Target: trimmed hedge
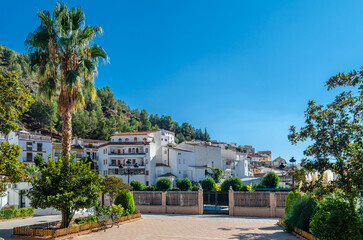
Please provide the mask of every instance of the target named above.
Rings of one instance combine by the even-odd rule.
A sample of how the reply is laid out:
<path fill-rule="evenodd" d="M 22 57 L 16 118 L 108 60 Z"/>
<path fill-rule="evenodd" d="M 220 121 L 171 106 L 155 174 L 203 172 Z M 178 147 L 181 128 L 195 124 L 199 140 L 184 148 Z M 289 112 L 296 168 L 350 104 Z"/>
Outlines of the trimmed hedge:
<path fill-rule="evenodd" d="M 200 183 L 203 190 L 204 191 L 208 192 L 209 191 L 214 191 L 216 187 L 216 183 L 215 183 L 214 179 L 213 179 L 209 177 L 204 179 L 200 182 Z"/>
<path fill-rule="evenodd" d="M 222 185 L 221 186 L 221 190 L 224 192 L 228 192 L 230 188 L 231 185 L 234 191 L 247 191 L 247 186 L 245 186 L 240 178 L 234 177 L 233 178 L 229 178 L 223 181 Z"/>
<path fill-rule="evenodd" d="M 271 171 L 272 172 L 269 172 L 263 176 L 259 185 L 264 187 L 265 188 L 278 188 L 280 181 L 280 179 L 276 173 Z"/>
<path fill-rule="evenodd" d="M 157 190 L 160 191 L 169 191 L 172 187 L 172 183 L 170 179 L 168 178 L 161 178 L 158 180 L 157 181 L 155 185 Z"/>
<path fill-rule="evenodd" d="M 128 191 L 123 193 L 122 193 L 116 197 L 114 204 L 117 205 L 121 205 L 124 209 L 124 210 L 130 214 L 133 214 L 135 210 L 135 205 L 134 200 L 132 194 Z"/>
<path fill-rule="evenodd" d="M 145 189 L 145 185 L 141 182 L 140 181 L 132 180 L 130 184 L 132 188 L 133 191 L 141 191 Z"/>
<path fill-rule="evenodd" d="M 10 219 L 14 218 L 23 217 L 33 216 L 34 210 L 34 208 L 25 208 L 15 209 L 11 207 L 4 207 L 4 208 L 0 210 L 0 219 Z"/>
<path fill-rule="evenodd" d="M 293 203 L 293 201 L 299 198 L 300 198 L 300 192 L 296 190 L 292 190 L 294 191 L 290 191 L 287 196 L 286 200 L 285 209 L 285 214 L 286 216 L 289 210 L 290 210 L 291 206 Z"/>
<path fill-rule="evenodd" d="M 176 184 L 177 188 L 178 188 L 182 191 L 191 191 L 192 187 L 192 182 L 187 178 L 183 178 L 185 179 L 181 179 L 177 180 Z"/>

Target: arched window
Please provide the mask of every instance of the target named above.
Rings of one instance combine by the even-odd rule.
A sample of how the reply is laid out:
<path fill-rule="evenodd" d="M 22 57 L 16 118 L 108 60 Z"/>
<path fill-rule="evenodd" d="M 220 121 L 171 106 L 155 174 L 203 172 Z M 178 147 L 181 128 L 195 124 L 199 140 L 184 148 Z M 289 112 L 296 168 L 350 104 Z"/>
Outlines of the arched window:
<path fill-rule="evenodd" d="M 128 152 L 131 153 L 131 148 L 130 149 L 129 147 Z"/>
<path fill-rule="evenodd" d="M 125 142 L 128 142 L 130 140 L 127 138 L 126 137 Z"/>
<path fill-rule="evenodd" d="M 146 142 L 148 140 L 145 138 L 143 138 L 143 142 Z"/>
<path fill-rule="evenodd" d="M 132 148 L 132 153 L 135 153 L 135 148 Z"/>
<path fill-rule="evenodd" d="M 136 147 L 136 153 L 140 152 L 139 151 L 138 147 L 137 149 Z"/>
<path fill-rule="evenodd" d="M 122 142 L 122 139 L 120 138 L 117 140 L 120 142 Z"/>
<path fill-rule="evenodd" d="M 135 137 L 134 140 L 134 142 L 137 142 L 137 137 Z"/>

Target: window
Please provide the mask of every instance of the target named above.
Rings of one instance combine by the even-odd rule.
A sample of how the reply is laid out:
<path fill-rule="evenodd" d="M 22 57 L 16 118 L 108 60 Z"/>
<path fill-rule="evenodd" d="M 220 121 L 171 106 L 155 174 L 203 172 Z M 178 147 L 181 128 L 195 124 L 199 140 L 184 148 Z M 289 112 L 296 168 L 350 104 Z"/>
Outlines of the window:
<path fill-rule="evenodd" d="M 27 153 L 27 156 L 26 161 L 32 161 L 32 155 L 34 154 L 30 153 Z"/>
<path fill-rule="evenodd" d="M 129 147 L 128 152 L 131 153 L 131 148 L 130 149 Z"/>
<path fill-rule="evenodd" d="M 32 142 L 27 142 L 26 146 L 26 150 L 30 151 L 34 150 L 32 148 Z"/>
<path fill-rule="evenodd" d="M 143 141 L 146 142 L 148 140 L 145 138 L 143 138 Z"/>
<path fill-rule="evenodd" d="M 136 153 L 139 153 L 139 149 L 137 147 L 136 149 Z"/>
<path fill-rule="evenodd" d="M 37 143 L 37 151 L 42 151 L 42 143 Z"/>
<path fill-rule="evenodd" d="M 149 181 L 146 181 L 146 186 L 149 186 Z"/>
<path fill-rule="evenodd" d="M 132 159 L 132 164 L 135 164 L 136 163 L 136 159 Z"/>
<path fill-rule="evenodd" d="M 120 137 L 118 141 L 121 142 L 122 142 L 122 139 Z"/>
<path fill-rule="evenodd" d="M 128 142 L 130 140 L 127 138 L 126 137 L 125 142 Z"/>
<path fill-rule="evenodd" d="M 132 153 L 135 153 L 135 148 L 132 148 Z"/>
<path fill-rule="evenodd" d="M 145 159 L 145 164 L 148 164 L 148 159 Z"/>
<path fill-rule="evenodd" d="M 137 142 L 137 137 L 135 137 L 134 140 L 134 142 Z"/>
<path fill-rule="evenodd" d="M 181 159 L 179 159 L 179 164 L 181 164 Z"/>
<path fill-rule="evenodd" d="M 146 175 L 149 175 L 149 171 L 147 169 L 146 171 Z"/>
<path fill-rule="evenodd" d="M 179 151 L 178 155 L 182 155 L 181 154 Z"/>
<path fill-rule="evenodd" d="M 118 169 L 115 169 L 115 175 L 119 174 L 118 173 Z"/>
<path fill-rule="evenodd" d="M 183 164 L 185 164 L 185 159 L 183 159 Z"/>
<path fill-rule="evenodd" d="M 166 151 L 165 149 L 164 154 L 167 154 L 167 150 Z"/>
<path fill-rule="evenodd" d="M 148 153 L 148 148 L 145 148 L 145 152 Z"/>

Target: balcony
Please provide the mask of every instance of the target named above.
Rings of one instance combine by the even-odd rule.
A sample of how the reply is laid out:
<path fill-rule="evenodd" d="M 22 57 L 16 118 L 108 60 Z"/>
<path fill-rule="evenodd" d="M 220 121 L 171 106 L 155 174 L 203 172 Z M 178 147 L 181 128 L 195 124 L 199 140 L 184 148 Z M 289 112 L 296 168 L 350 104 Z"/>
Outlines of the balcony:
<path fill-rule="evenodd" d="M 109 153 L 108 154 L 108 155 L 125 156 L 136 155 L 141 156 L 147 154 L 144 152 L 139 152 L 125 153 L 119 152 L 121 153 L 115 152 L 111 152 Z"/>
<path fill-rule="evenodd" d="M 119 164 L 115 163 L 112 163 L 112 162 L 108 164 L 108 166 L 115 167 L 119 167 Z M 144 167 L 146 165 L 144 164 L 139 164 L 138 162 L 138 166 L 140 167 Z M 120 164 L 125 168 L 128 166 L 125 164 Z M 134 168 L 133 164 L 131 167 L 130 165 L 130 168 Z"/>

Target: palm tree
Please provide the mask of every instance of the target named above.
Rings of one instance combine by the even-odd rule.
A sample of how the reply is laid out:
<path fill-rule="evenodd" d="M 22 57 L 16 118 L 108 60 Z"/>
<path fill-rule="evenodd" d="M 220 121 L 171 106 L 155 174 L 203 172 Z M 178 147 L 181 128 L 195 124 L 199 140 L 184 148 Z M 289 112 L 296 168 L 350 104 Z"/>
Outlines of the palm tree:
<path fill-rule="evenodd" d="M 65 4 L 57 2 L 52 15 L 49 11 L 43 10 L 39 10 L 37 14 L 41 21 L 40 26 L 33 32 L 28 34 L 26 41 L 29 50 L 32 66 L 37 70 L 40 87 L 40 91 L 47 100 L 51 101 L 55 98 L 58 98 L 58 111 L 61 116 L 63 121 L 62 128 L 62 157 L 69 156 L 71 152 L 72 130 L 72 114 L 85 104 L 84 95 L 84 91 L 89 91 L 94 101 L 96 94 L 96 90 L 93 84 L 94 78 L 97 72 L 97 67 L 99 59 L 107 59 L 107 55 L 103 48 L 91 42 L 97 34 L 102 34 L 102 29 L 98 26 L 85 26 L 85 15 L 81 8 L 77 7 L 69 9 Z"/>

